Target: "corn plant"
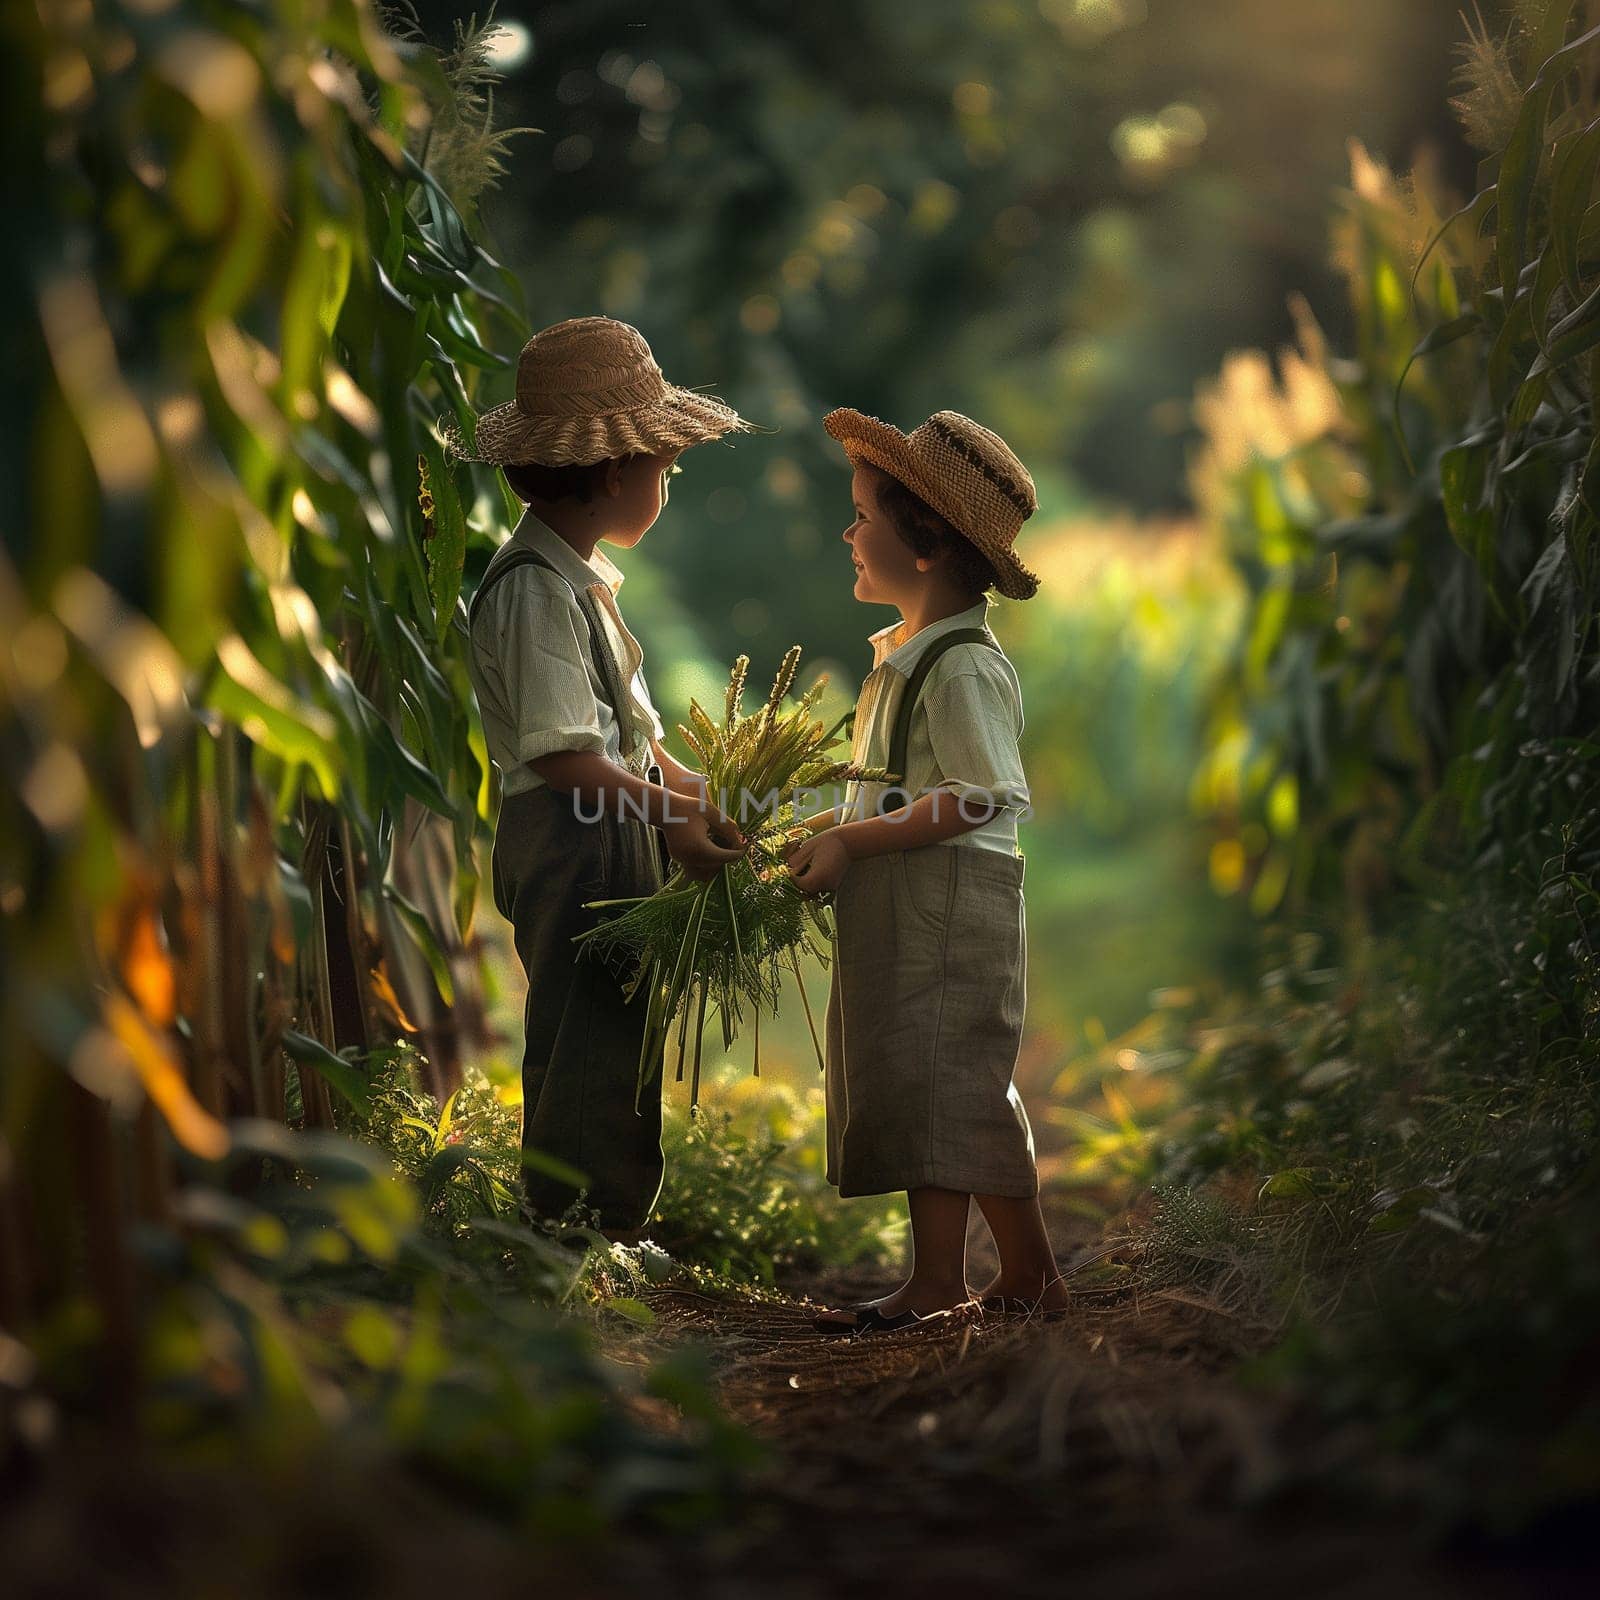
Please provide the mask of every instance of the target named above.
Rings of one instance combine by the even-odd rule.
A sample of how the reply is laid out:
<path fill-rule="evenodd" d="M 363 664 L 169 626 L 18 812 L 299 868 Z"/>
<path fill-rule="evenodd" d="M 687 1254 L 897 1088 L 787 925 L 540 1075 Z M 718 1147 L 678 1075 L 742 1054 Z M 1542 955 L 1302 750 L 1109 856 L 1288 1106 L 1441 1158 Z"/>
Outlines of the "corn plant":
<path fill-rule="evenodd" d="M 464 670 L 461 588 L 475 494 L 466 471 L 446 465 L 429 425 L 442 404 L 467 417 L 471 391 L 521 329 L 511 279 L 479 246 L 431 165 L 449 141 L 423 149 L 449 81 L 436 52 L 390 36 L 363 0 L 272 0 L 247 8 L 202 0 L 171 8 L 104 3 L 8 8 L 3 29 L 18 81 L 3 110 L 18 183 L 12 272 L 22 416 L 0 446 L 17 516 L 0 557 L 0 1016 L 8 1042 L 0 1118 L 0 1322 L 20 1329 L 86 1296 L 111 1351 L 130 1351 L 139 1299 L 131 1230 L 172 1220 L 182 1169 L 225 1156 L 240 1116 L 332 1128 L 334 1101 L 366 1102 L 362 1062 L 406 1027 L 419 999 L 451 1000 L 450 948 L 471 921 L 488 768 Z M 401 884 L 420 829 L 432 830 L 452 860 L 443 917 L 425 912 Z"/>
<path fill-rule="evenodd" d="M 1482 190 L 1464 207 L 1447 204 L 1426 163 L 1401 184 L 1359 150 L 1335 239 L 1359 330 L 1354 360 L 1335 359 L 1303 307 L 1301 349 L 1285 356 L 1278 379 L 1259 356 L 1235 358 L 1197 408 L 1208 442 L 1196 465 L 1196 494 L 1206 516 L 1224 531 L 1253 595 L 1253 611 L 1216 709 L 1198 796 L 1222 825 L 1226 887 L 1247 888 L 1263 913 L 1283 902 L 1342 902 L 1365 927 L 1397 877 L 1433 886 L 1453 862 L 1501 863 L 1543 827 L 1593 814 L 1593 729 L 1600 724 L 1600 577 L 1594 540 L 1600 497 L 1593 405 L 1600 333 L 1600 227 L 1594 213 L 1600 153 L 1600 36 L 1592 6 L 1555 0 L 1518 7 L 1520 23 L 1503 41 L 1476 30 L 1466 45 L 1459 112 L 1485 153 Z M 1560 755 L 1558 778 L 1529 753 Z"/>

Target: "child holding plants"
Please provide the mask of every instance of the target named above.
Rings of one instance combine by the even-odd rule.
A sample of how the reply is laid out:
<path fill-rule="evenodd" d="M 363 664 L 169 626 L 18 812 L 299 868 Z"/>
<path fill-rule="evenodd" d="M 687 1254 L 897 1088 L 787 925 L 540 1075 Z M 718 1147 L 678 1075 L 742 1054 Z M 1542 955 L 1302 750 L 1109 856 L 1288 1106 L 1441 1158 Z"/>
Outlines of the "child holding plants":
<path fill-rule="evenodd" d="M 1014 538 L 1037 504 L 1031 476 L 1001 438 L 956 412 L 938 412 L 908 435 L 853 410 L 839 409 L 824 420 L 853 466 L 854 519 L 843 535 L 854 567 L 854 599 L 898 608 L 900 621 L 871 635 L 875 663 L 857 704 L 853 761 L 888 770 L 896 782 L 851 784 L 841 811 L 812 818 L 813 833 L 787 855 L 794 883 L 807 894 L 833 893 L 836 936 L 826 1040 L 827 1175 L 845 1197 L 907 1190 L 912 1236 L 912 1269 L 906 1282 L 878 1302 L 818 1317 L 823 1331 L 872 1333 L 910 1328 L 970 1302 L 964 1259 L 970 1203 L 975 1198 L 999 1248 L 1000 1272 L 979 1297 L 985 1311 L 1051 1314 L 1067 1303 L 1039 1206 L 1031 1127 L 1012 1081 L 1024 1016 L 1026 956 L 1022 858 L 1015 823 L 1029 798 L 1017 747 L 1023 713 L 1017 676 L 986 624 L 987 590 L 1026 600 L 1039 582 L 1014 554 Z"/>
<path fill-rule="evenodd" d="M 471 606 L 469 666 L 503 796 L 491 862 L 495 905 L 513 924 L 516 949 L 528 979 L 522 1076 L 524 1183 L 534 1213 L 558 1219 L 581 1193 L 601 1229 L 627 1240 L 647 1221 L 663 1178 L 660 1088 L 634 1105 L 647 1008 L 627 1003 L 615 970 L 583 956 L 573 940 L 596 920 L 585 902 L 652 893 L 663 881 L 658 839 L 689 875 L 707 877 L 743 853 L 740 831 L 707 799 L 702 781 L 662 749 L 662 729 L 642 673 L 642 653 L 617 604 L 622 574 L 597 546 L 635 547 L 655 522 L 667 500 L 667 483 L 682 450 L 748 426 L 722 402 L 668 384 L 638 330 L 602 316 L 561 322 L 534 335 L 519 355 L 515 400 L 479 417 L 472 447 L 447 425 L 446 442 L 458 457 L 497 465 L 527 510 L 486 569 Z"/>

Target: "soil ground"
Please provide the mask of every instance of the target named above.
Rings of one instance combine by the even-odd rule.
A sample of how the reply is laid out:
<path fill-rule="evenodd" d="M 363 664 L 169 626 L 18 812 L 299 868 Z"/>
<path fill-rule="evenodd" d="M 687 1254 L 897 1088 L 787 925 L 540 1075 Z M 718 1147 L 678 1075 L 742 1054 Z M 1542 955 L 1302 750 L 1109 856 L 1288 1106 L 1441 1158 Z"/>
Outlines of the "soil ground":
<path fill-rule="evenodd" d="M 1224 1306 L 1185 1290 L 1138 1290 L 1141 1274 L 1114 1270 L 1135 1248 L 1067 1215 L 1052 1222 L 1076 1295 L 1064 1321 L 958 1320 L 941 1331 L 825 1339 L 810 1326 L 817 1304 L 845 1304 L 892 1288 L 895 1276 L 879 1269 L 823 1274 L 765 1299 L 664 1287 L 642 1292 L 655 1317 L 648 1329 L 605 1315 L 602 1337 L 616 1359 L 643 1365 L 673 1341 L 692 1342 L 709 1354 L 722 1403 L 766 1448 L 738 1504 L 680 1534 L 627 1527 L 566 1553 L 417 1485 L 387 1457 L 308 1459 L 302 1451 L 256 1476 L 101 1449 L 0 1503 L 1 1592 L 28 1600 L 334 1597 L 340 1600 L 545 1594 L 573 1600 L 669 1595 L 711 1600 L 892 1600 L 908 1596 L 1116 1596 L 1118 1600 L 1292 1595 L 1293 1600 L 1586 1595 L 1596 1593 L 1591 1553 L 1566 1562 L 1539 1547 L 1472 1555 L 1433 1540 L 1408 1517 L 1375 1514 L 1373 1497 L 1347 1491 L 1380 1460 L 1368 1438 L 1328 1433 L 1239 1378 L 1240 1364 L 1267 1336 Z M 672 1409 L 652 1401 L 651 1423 L 669 1431 L 683 1424 Z"/>
<path fill-rule="evenodd" d="M 1066 1215 L 1051 1218 L 1060 1261 L 1076 1289 L 1072 1311 L 1061 1321 L 967 1318 L 944 1329 L 855 1339 L 819 1336 L 810 1325 L 815 1306 L 848 1304 L 892 1289 L 896 1276 L 879 1270 L 828 1273 L 795 1285 L 775 1304 L 662 1289 L 644 1295 L 657 1317 L 648 1337 L 695 1339 L 711 1352 L 723 1405 L 768 1445 L 769 1456 L 735 1522 L 678 1554 L 669 1588 L 713 1600 L 787 1600 L 818 1596 L 1115 1594 L 1121 1600 L 1176 1596 L 1501 1596 L 1595 1592 L 1571 1565 L 1467 1559 L 1421 1537 L 1409 1518 L 1385 1519 L 1328 1487 L 1372 1469 L 1370 1440 L 1317 1438 L 1288 1407 L 1240 1384 L 1237 1369 L 1266 1336 L 1225 1307 L 1182 1289 L 1138 1291 L 1138 1274 L 1115 1271 L 1135 1250 Z M 664 1586 L 654 1552 L 625 1546 L 615 1552 L 615 1579 Z M 975 1282 L 989 1265 L 974 1227 Z"/>

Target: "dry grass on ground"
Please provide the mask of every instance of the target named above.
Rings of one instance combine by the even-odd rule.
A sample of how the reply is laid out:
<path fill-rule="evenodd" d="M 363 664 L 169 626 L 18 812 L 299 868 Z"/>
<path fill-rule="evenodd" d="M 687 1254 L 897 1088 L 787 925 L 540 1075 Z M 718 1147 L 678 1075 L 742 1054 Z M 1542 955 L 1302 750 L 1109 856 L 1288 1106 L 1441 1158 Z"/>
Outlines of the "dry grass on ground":
<path fill-rule="evenodd" d="M 1308 1457 L 1288 1405 L 1239 1385 L 1239 1362 L 1264 1346 L 1271 1331 L 1244 1313 L 1181 1289 L 1149 1288 L 1129 1218 L 1107 1237 L 1090 1236 L 1081 1221 L 1059 1219 L 1058 1249 L 1074 1289 L 1074 1306 L 1062 1321 L 963 1317 L 944 1329 L 855 1339 L 819 1336 L 810 1325 L 814 1307 L 863 1299 L 892 1287 L 893 1275 L 870 1269 L 824 1275 L 769 1301 L 662 1286 L 642 1294 L 656 1321 L 608 1337 L 620 1359 L 641 1359 L 668 1340 L 695 1341 L 710 1355 L 722 1404 L 767 1444 L 767 1459 L 733 1520 L 674 1559 L 673 1577 L 686 1591 L 710 1598 L 956 1592 L 1055 1594 L 1089 1576 L 1122 1597 L 1219 1594 L 1289 1582 L 1310 1594 L 1402 1593 L 1419 1596 L 1516 1592 L 1427 1559 L 1396 1526 L 1341 1516 L 1296 1492 Z M 618 1549 L 622 1580 L 656 1577 L 653 1552 Z"/>

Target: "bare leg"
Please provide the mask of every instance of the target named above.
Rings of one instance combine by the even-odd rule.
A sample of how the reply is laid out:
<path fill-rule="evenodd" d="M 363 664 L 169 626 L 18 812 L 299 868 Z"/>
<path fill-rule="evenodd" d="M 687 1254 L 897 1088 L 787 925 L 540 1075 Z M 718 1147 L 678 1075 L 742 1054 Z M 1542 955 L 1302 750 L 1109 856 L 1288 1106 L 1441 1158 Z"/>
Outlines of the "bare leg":
<path fill-rule="evenodd" d="M 912 1270 L 906 1284 L 875 1304 L 885 1316 L 908 1310 L 924 1315 L 965 1303 L 971 1296 L 965 1278 L 966 1231 L 971 1197 L 967 1193 L 925 1186 L 907 1192 L 912 1238 Z"/>
<path fill-rule="evenodd" d="M 1037 1197 L 1027 1198 L 977 1195 L 976 1201 L 993 1235 L 1000 1259 L 999 1276 L 981 1291 L 982 1297 L 998 1296 L 1025 1301 L 1044 1311 L 1062 1308 L 1070 1302 L 1060 1276 Z"/>

